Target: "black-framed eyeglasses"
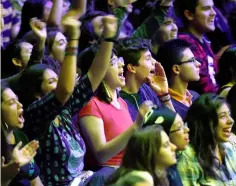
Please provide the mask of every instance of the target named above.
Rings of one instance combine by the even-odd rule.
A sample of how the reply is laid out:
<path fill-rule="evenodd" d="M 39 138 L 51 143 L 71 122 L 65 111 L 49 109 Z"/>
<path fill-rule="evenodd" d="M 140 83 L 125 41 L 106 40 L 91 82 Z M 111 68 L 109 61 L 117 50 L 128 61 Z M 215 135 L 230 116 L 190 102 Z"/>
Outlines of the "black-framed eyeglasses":
<path fill-rule="evenodd" d="M 188 63 L 196 63 L 197 61 L 195 57 L 192 58 L 186 61 L 180 62 L 177 64 L 180 65 Z"/>
<path fill-rule="evenodd" d="M 188 125 L 186 121 L 183 126 L 175 130 L 169 132 L 169 133 L 173 133 L 181 130 L 184 131 L 185 128 L 188 128 Z"/>

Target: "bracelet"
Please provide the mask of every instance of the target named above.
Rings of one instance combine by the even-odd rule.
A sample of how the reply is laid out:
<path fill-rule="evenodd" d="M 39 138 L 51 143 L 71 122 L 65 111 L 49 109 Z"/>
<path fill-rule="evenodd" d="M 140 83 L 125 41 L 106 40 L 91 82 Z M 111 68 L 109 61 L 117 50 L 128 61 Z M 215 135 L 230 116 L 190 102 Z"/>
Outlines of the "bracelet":
<path fill-rule="evenodd" d="M 159 97 L 162 103 L 163 101 L 164 103 L 170 101 L 171 99 L 171 97 L 169 93 L 165 94 L 160 96 Z"/>
<path fill-rule="evenodd" d="M 118 43 L 118 41 L 116 39 L 112 38 L 103 38 L 103 41 L 107 42 Z"/>
<path fill-rule="evenodd" d="M 165 93 L 167 94 L 159 95 L 160 98 L 165 96 L 169 95 L 169 93 Z"/>
<path fill-rule="evenodd" d="M 78 47 L 67 47 L 66 49 L 65 56 L 77 56 L 78 52 Z"/>

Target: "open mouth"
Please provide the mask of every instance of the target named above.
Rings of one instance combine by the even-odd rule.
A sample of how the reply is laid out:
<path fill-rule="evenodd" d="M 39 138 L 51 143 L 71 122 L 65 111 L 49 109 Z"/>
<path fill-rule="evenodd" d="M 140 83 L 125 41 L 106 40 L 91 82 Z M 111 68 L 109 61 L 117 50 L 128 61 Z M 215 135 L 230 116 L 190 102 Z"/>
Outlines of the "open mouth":
<path fill-rule="evenodd" d="M 125 79 L 124 74 L 123 76 L 123 71 L 122 71 L 118 73 L 119 78 L 124 79 Z"/>
<path fill-rule="evenodd" d="M 23 112 L 22 111 L 19 115 L 18 120 L 20 123 L 24 123 L 24 121 L 25 121 L 23 116 Z"/>
<path fill-rule="evenodd" d="M 227 137 L 231 136 L 231 132 L 232 128 L 231 127 L 229 128 L 225 128 L 222 130 L 226 136 L 229 136 Z"/>

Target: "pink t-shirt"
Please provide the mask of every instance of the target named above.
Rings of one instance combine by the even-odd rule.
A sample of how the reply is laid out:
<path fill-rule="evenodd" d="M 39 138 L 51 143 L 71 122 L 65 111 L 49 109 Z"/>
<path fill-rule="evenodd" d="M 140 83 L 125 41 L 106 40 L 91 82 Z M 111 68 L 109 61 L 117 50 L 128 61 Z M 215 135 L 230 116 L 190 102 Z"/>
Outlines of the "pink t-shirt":
<path fill-rule="evenodd" d="M 81 110 L 79 114 L 79 117 L 88 116 L 95 116 L 102 119 L 104 123 L 104 131 L 107 143 L 108 142 L 122 133 L 126 131 L 133 123 L 133 122 L 129 113 L 127 105 L 123 99 L 118 97 L 118 101 L 120 105 L 120 109 L 117 108 L 111 104 L 109 104 L 100 100 L 96 97 L 93 97 Z M 104 165 L 120 165 L 121 163 L 124 152 L 124 148 L 123 150 L 103 164 Z M 90 152 L 88 145 L 87 148 L 87 154 L 89 158 L 86 162 L 87 163 L 91 165 L 92 162 L 93 166 L 97 166 L 98 164 L 92 160 L 96 159 L 93 157 L 95 156 L 91 156 L 91 150 Z M 87 141 L 84 138 L 85 142 Z"/>

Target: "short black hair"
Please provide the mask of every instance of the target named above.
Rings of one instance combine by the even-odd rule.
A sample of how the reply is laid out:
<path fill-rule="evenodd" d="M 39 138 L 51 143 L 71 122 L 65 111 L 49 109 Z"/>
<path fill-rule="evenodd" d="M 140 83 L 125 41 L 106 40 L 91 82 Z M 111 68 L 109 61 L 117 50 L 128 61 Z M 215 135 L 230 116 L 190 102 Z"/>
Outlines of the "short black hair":
<path fill-rule="evenodd" d="M 124 61 L 124 70 L 125 74 L 127 70 L 127 65 L 130 64 L 135 65 L 139 65 L 139 60 L 141 57 L 141 52 L 143 51 L 147 51 L 147 50 L 151 51 L 151 40 L 139 38 L 140 37 L 125 37 L 127 38 L 120 39 L 115 47 L 118 53 L 118 56 L 123 57 Z"/>
<path fill-rule="evenodd" d="M 178 64 L 181 60 L 183 57 L 183 51 L 188 48 L 191 49 L 191 45 L 188 42 L 181 39 L 174 39 L 164 43 L 164 44 L 160 46 L 156 59 L 161 63 L 164 69 L 168 80 L 171 78 L 172 73 L 172 69 L 173 65 Z"/>
<path fill-rule="evenodd" d="M 185 25 L 185 26 L 188 25 L 188 19 L 185 17 L 184 12 L 185 10 L 189 10 L 190 12 L 195 13 L 196 8 L 198 4 L 198 1 L 200 0 L 175 0 L 174 3 L 174 8 L 177 16 L 180 17 Z"/>

